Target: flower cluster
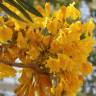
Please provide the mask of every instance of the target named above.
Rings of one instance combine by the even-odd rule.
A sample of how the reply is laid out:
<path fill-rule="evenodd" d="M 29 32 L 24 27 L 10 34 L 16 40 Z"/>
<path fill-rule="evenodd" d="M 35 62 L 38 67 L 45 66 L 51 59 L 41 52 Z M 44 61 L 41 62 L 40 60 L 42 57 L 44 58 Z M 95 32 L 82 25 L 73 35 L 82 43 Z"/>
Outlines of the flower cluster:
<path fill-rule="evenodd" d="M 13 62 L 14 63 L 12 64 L 17 66 L 24 67 L 22 73 L 22 75 L 20 79 L 21 85 L 17 90 L 17 96 L 34 96 L 34 94 L 39 92 L 40 96 L 62 96 L 64 93 L 64 96 L 76 96 L 76 94 L 80 87 L 83 83 L 83 78 L 91 72 L 92 72 L 92 65 L 87 59 L 89 55 L 93 48 L 93 46 L 95 42 L 93 38 L 93 32 L 94 26 L 92 18 L 88 21 L 89 22 L 83 23 L 80 19 L 80 12 L 74 6 L 74 4 L 71 4 L 67 7 L 63 6 L 58 10 L 53 12 L 52 13 L 51 8 L 49 3 L 46 3 L 45 8 L 46 9 L 44 9 L 39 6 L 37 6 L 37 10 L 43 15 L 43 18 L 34 16 L 35 15 L 31 15 L 33 19 L 33 22 L 27 22 L 29 23 L 19 21 L 12 18 L 13 17 L 4 18 L 0 17 L 0 40 L 1 44 L 0 57 L 1 62 L 6 63 L 3 67 L 0 63 L 0 74 L 4 74 L 2 77 L 9 76 L 9 75 L 10 74 L 6 72 L 8 71 L 9 71 L 11 76 L 14 74 L 13 69 L 7 68 L 7 71 L 5 71 L 6 75 L 4 73 L 2 69 L 6 66 L 13 65 L 9 62 Z M 16 65 L 15 61 L 18 57 L 22 63 Z M 16 10 L 13 6 L 10 6 L 11 9 Z M 21 13 L 17 11 L 16 13 L 20 15 Z M 54 82 L 51 85 L 50 81 Z M 8 61 L 4 62 L 6 61 L 3 62 L 4 59 Z"/>

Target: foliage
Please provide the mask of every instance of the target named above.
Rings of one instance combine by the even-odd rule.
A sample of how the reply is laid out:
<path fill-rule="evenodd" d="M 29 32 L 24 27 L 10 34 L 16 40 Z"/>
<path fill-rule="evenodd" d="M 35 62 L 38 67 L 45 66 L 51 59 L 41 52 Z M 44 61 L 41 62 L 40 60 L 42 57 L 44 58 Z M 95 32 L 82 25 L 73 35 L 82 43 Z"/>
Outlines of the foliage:
<path fill-rule="evenodd" d="M 3 9 L 3 11 L 5 11 L 7 14 L 19 20 L 21 20 L 21 21 L 25 21 L 24 19 L 22 19 L 22 15 L 23 15 L 23 17 L 26 17 L 29 21 L 32 21 L 32 19 L 31 18 L 30 15 L 28 14 L 29 11 L 31 13 L 35 15 L 41 17 L 43 16 L 30 4 L 31 3 L 24 0 L 4 0 L 4 1 L 2 1 L 2 3 L 0 3 L 0 8 Z M 15 13 L 16 8 L 18 11 Z M 19 14 L 20 14 L 21 11 L 22 15 L 20 16 Z M 28 11 L 27 13 L 26 11 Z M 26 8 L 26 11 L 25 11 Z M 7 6 L 6 6 L 7 5 Z M 19 16 L 18 15 L 19 15 Z"/>
<path fill-rule="evenodd" d="M 0 78 L 2 78 L 10 76 L 14 76 L 15 70 L 13 66 L 17 67 L 21 67 L 23 68 L 21 77 L 19 78 L 20 85 L 16 90 L 16 92 L 17 96 L 36 96 L 37 93 L 41 96 L 76 96 L 76 94 L 83 83 L 83 78 L 91 72 L 92 72 L 92 67 L 91 63 L 87 60 L 87 58 L 92 50 L 95 42 L 93 39 L 93 34 L 92 32 L 94 28 L 94 26 L 92 18 L 87 22 L 83 24 L 80 20 L 80 12 L 74 7 L 74 3 L 69 5 L 68 7 L 62 6 L 59 10 L 52 12 L 51 13 L 50 3 L 46 3 L 45 5 L 45 9 L 39 6 L 36 6 L 37 10 L 42 16 L 43 17 L 39 17 L 32 14 L 26 10 L 32 19 L 32 22 L 23 16 L 20 11 L 13 6 L 5 2 L 4 1 L 2 5 L 3 5 L 9 8 L 14 12 L 23 18 L 25 22 L 22 21 L 9 16 L 8 16 L 7 20 L 5 17 L 0 17 L 0 43 L 1 41 L 0 50 L 0 63 L 1 61 L 0 68 Z M 20 63 L 19 63 L 15 61 L 19 58 L 20 59 Z M 2 68 L 6 68 L 5 70 Z"/>

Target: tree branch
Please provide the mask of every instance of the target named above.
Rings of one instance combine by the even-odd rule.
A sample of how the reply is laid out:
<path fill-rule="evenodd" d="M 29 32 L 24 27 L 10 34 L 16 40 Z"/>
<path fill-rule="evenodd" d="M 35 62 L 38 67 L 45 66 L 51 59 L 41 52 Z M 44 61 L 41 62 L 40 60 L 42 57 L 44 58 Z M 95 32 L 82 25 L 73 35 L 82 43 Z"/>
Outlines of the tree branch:
<path fill-rule="evenodd" d="M 25 65 L 21 63 L 13 63 L 8 61 L 2 60 L 0 60 L 0 63 L 3 63 L 7 65 L 12 66 L 24 68 L 30 68 L 30 66 L 29 65 Z"/>
<path fill-rule="evenodd" d="M 0 63 L 3 63 L 7 65 L 16 67 L 25 68 L 31 68 L 35 71 L 42 74 L 48 74 L 42 70 L 39 66 L 39 65 L 35 63 L 37 62 L 33 62 L 30 64 L 17 63 L 3 60 L 0 60 Z"/>

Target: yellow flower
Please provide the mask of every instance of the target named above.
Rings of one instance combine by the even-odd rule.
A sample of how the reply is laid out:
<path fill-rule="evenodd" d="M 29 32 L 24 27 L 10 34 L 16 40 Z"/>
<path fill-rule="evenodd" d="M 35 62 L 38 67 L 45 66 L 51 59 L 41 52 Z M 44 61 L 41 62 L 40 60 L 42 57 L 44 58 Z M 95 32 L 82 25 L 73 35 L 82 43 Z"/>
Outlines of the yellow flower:
<path fill-rule="evenodd" d="M 39 55 L 40 54 L 38 48 L 34 47 L 36 46 L 31 45 L 30 48 L 30 49 L 25 53 L 29 55 L 31 60 L 35 60 Z M 34 54 L 33 55 L 33 53 L 34 53 Z"/>
<path fill-rule="evenodd" d="M 4 43 L 7 42 L 7 41 L 12 39 L 12 35 L 13 33 L 12 29 L 7 27 L 7 26 L 4 25 L 2 28 L 0 25 L 0 42 Z"/>
<path fill-rule="evenodd" d="M 53 16 L 57 18 L 56 19 L 61 21 L 65 19 L 66 11 L 67 8 L 64 6 L 62 6 L 59 10 L 55 11 Z"/>
<path fill-rule="evenodd" d="M 47 16 L 50 16 L 51 12 L 51 8 L 50 3 L 46 3 L 45 6 L 45 8 Z"/>
<path fill-rule="evenodd" d="M 64 54 L 58 54 L 59 63 L 60 69 L 62 69 L 64 72 L 66 70 L 71 71 L 78 72 L 78 67 L 76 62 L 75 62 L 71 59 L 70 58 L 70 57 Z"/>
<path fill-rule="evenodd" d="M 53 73 L 58 72 L 60 71 L 60 64 L 58 58 L 57 59 L 55 58 L 49 57 L 49 59 L 47 61 L 46 67 L 50 69 L 50 72 L 55 72 Z"/>
<path fill-rule="evenodd" d="M 70 93 L 76 93 L 79 89 L 80 87 L 83 83 L 83 78 L 80 77 L 80 75 L 69 71 L 70 72 L 66 71 L 65 71 L 61 79 L 61 81 L 63 85 L 64 89 L 67 94 Z M 71 89 L 71 90 L 70 91 L 70 89 Z"/>
<path fill-rule="evenodd" d="M 86 63 L 82 63 L 80 70 L 82 73 L 82 74 L 86 75 L 90 74 L 93 70 L 92 64 L 88 63 L 90 62 L 84 62 Z"/>
<path fill-rule="evenodd" d="M 45 5 L 45 9 L 44 9 L 39 5 L 36 6 L 37 9 L 45 18 L 46 16 L 49 17 L 51 13 L 51 7 L 50 3 L 47 2 Z"/>
<path fill-rule="evenodd" d="M 93 22 L 93 19 L 91 17 L 90 20 L 87 21 L 84 25 L 84 30 L 85 32 L 90 34 L 91 36 L 93 29 L 94 31 L 95 26 Z"/>
<path fill-rule="evenodd" d="M 46 3 L 45 5 L 45 9 L 44 9 L 39 6 L 38 6 L 37 10 L 44 16 L 42 18 L 38 17 L 29 13 L 28 14 L 32 17 L 33 23 L 27 22 L 29 23 L 25 23 L 15 19 L 8 17 L 8 21 L 4 21 L 4 19 L 0 17 L 0 41 L 2 49 L 4 47 L 2 43 L 5 43 L 9 41 L 13 42 L 11 43 L 9 42 L 10 45 L 6 46 L 4 52 L 1 50 L 2 54 L 0 56 L 5 59 L 5 57 L 6 57 L 8 61 L 12 61 L 14 64 L 13 60 L 17 58 L 21 59 L 22 65 L 22 67 L 25 63 L 28 67 L 28 64 L 33 64 L 34 62 L 34 66 L 31 65 L 32 68 L 29 69 L 23 68 L 22 75 L 20 81 L 21 85 L 18 89 L 17 91 L 17 95 L 21 96 L 34 95 L 34 91 L 40 93 L 40 95 L 45 96 L 46 92 L 48 94 L 52 93 L 52 95 L 61 96 L 61 95 L 68 96 L 76 96 L 76 94 L 83 83 L 83 77 L 91 73 L 93 68 L 87 58 L 92 50 L 95 43 L 93 36 L 94 24 L 92 19 L 91 19 L 86 23 L 83 24 L 79 19 L 81 17 L 80 14 L 79 10 L 74 7 L 74 3 L 71 4 L 67 7 L 63 6 L 58 10 L 54 11 L 52 15 L 51 11 L 51 7 L 50 3 Z M 0 78 L 2 78 L 8 76 L 14 76 L 15 71 L 11 67 L 1 64 L 0 69 Z M 3 4 L 7 6 L 13 11 L 16 10 L 16 14 L 17 14 L 25 20 L 26 20 L 16 8 L 6 3 Z M 56 84 L 54 85 L 49 84 L 49 77 L 51 82 L 54 79 Z M 42 73 L 47 73 L 51 75 L 47 75 Z M 7 70 L 1 70 L 5 68 Z M 43 75 L 41 74 L 45 75 L 47 76 L 41 76 Z M 15 44 L 13 41 L 14 38 Z M 11 56 L 14 55 L 13 57 Z M 25 65 L 23 66 L 26 67 Z M 38 73 L 41 72 L 40 74 Z"/>
<path fill-rule="evenodd" d="M 19 48 L 27 48 L 27 44 L 25 38 L 23 36 L 22 32 L 18 32 L 17 45 Z"/>
<path fill-rule="evenodd" d="M 15 77 L 16 74 L 14 73 L 16 73 L 15 68 L 14 70 L 11 66 L 4 64 L 0 63 L 0 79 L 7 77 Z"/>
<path fill-rule="evenodd" d="M 79 89 L 79 85 L 80 87 L 83 83 L 83 79 L 82 76 L 81 76 L 78 74 L 73 73 L 69 71 L 64 71 L 64 73 L 60 76 L 62 76 L 60 80 L 58 85 L 57 86 L 55 90 L 56 90 L 56 96 L 61 96 L 63 94 L 67 96 L 76 96 L 76 93 Z M 71 89 L 71 90 L 70 91 L 70 89 Z"/>
<path fill-rule="evenodd" d="M 55 92 L 56 96 L 61 96 L 62 92 L 64 91 L 64 87 L 62 82 L 60 82 L 56 88 L 55 91 L 56 89 L 56 94 Z"/>
<path fill-rule="evenodd" d="M 0 26 L 4 24 L 4 20 L 3 17 L 0 17 Z"/>
<path fill-rule="evenodd" d="M 65 18 L 68 19 L 66 18 L 70 18 L 74 20 L 75 20 L 79 18 L 80 18 L 80 14 L 79 10 L 74 7 L 74 4 L 76 3 L 73 3 L 69 5 L 66 9 Z"/>

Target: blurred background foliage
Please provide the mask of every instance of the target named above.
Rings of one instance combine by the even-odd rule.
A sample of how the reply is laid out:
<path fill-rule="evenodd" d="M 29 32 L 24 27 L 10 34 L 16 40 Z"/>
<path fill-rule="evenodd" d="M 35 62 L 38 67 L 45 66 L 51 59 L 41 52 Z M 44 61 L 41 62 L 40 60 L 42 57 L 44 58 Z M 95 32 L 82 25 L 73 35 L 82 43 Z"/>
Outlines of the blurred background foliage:
<path fill-rule="evenodd" d="M 33 5 L 38 5 L 38 4 L 42 6 L 43 8 L 46 1 L 47 2 L 51 2 L 51 4 L 55 7 L 59 6 L 66 5 L 66 6 L 73 2 L 77 2 L 76 3 L 78 6 L 79 0 L 25 0 L 27 1 L 31 2 L 29 3 Z"/>

